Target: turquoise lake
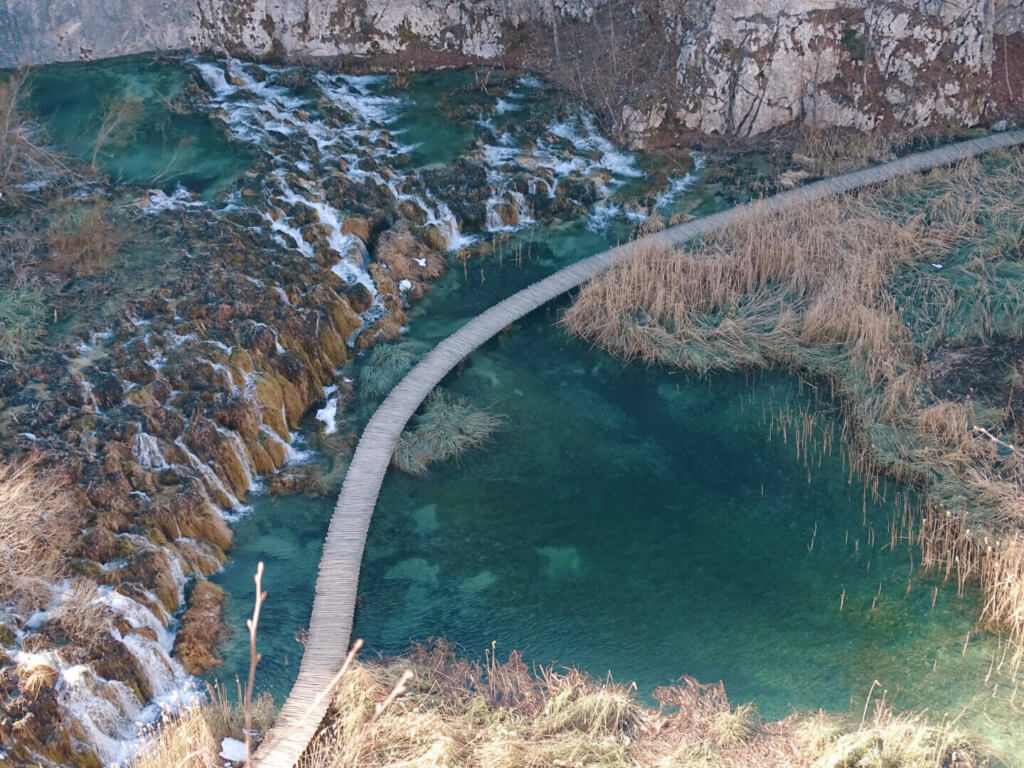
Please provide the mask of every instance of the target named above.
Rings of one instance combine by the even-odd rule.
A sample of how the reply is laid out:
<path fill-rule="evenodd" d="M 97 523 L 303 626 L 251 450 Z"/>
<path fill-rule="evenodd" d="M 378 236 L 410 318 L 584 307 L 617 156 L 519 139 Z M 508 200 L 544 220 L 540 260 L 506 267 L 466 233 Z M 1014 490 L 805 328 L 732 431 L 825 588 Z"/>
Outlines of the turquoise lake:
<path fill-rule="evenodd" d="M 733 703 L 755 702 L 766 719 L 818 708 L 859 716 L 875 680 L 895 707 L 924 710 L 983 732 L 1015 766 L 1022 747 L 1015 688 L 992 663 L 1000 654 L 998 638 L 974 632 L 979 603 L 916 569 L 917 554 L 905 545 L 889 546 L 888 526 L 902 510 L 893 499 L 873 500 L 836 451 L 809 466 L 771 425 L 779 415 L 813 405 L 795 378 L 777 373 L 696 378 L 676 372 L 624 363 L 567 335 L 557 324 L 565 299 L 530 315 L 476 352 L 442 385 L 504 419 L 487 447 L 417 478 L 392 471 L 385 480 L 366 546 L 353 636 L 366 640 L 366 655 L 403 653 L 413 643 L 444 636 L 469 657 L 520 650 L 529 664 L 577 665 L 593 675 L 636 684 L 638 696 L 649 701 L 653 689 L 687 675 L 709 682 L 722 680 Z M 97 163 L 112 177 L 173 193 L 184 188 L 204 203 L 221 206 L 238 178 L 257 164 L 258 150 L 227 139 L 209 115 L 177 114 L 174 102 L 189 82 L 188 64 L 156 62 L 147 71 L 115 62 L 91 66 L 91 80 L 79 79 L 74 68 L 50 67 L 35 76 L 33 104 L 59 146 L 85 161 L 95 153 L 91 137 L 105 118 L 94 97 L 97 89 L 141 99 L 147 105 L 130 130 L 96 152 Z M 335 498 L 276 497 L 251 493 L 248 514 L 236 522 L 232 560 L 213 579 L 231 593 L 225 620 L 234 632 L 212 677 L 231 683 L 247 671 L 249 646 L 243 622 L 250 611 L 255 563 L 265 562 L 267 598 L 260 627 L 257 686 L 282 701 L 298 671 L 303 646 L 295 638 L 308 623 L 321 548 Z M 544 275 L 630 237 L 634 222 L 620 215 L 597 227 L 593 217 L 520 229 L 494 254 L 458 261 L 410 311 L 406 332 L 396 344 L 427 348 L 489 306 Z M 379 98 L 393 137 L 403 145 L 403 173 L 452 163 L 482 143 L 471 119 L 480 95 L 466 89 L 472 75 L 464 71 L 417 75 L 407 90 L 381 81 L 358 81 L 351 98 Z M 772 174 L 770 157 L 713 160 L 664 204 L 663 213 L 709 214 L 746 197 L 755 180 Z M 558 95 L 530 84 L 516 86 L 522 107 L 492 116 L 490 125 L 523 143 L 535 140 L 517 126 L 534 111 L 560 108 Z M 637 156 L 606 202 L 618 205 L 660 189 L 645 190 L 658 159 Z M 360 394 L 342 417 L 341 432 L 357 433 L 377 403 Z M 311 420 L 298 439 L 308 461 L 329 463 Z M 301 84 L 285 95 L 314 105 L 311 88 Z M 580 154 L 612 156 L 588 135 Z M 357 379 L 365 352 L 338 374 Z M 238 93 L 228 93 L 220 108 L 242 101 Z"/>

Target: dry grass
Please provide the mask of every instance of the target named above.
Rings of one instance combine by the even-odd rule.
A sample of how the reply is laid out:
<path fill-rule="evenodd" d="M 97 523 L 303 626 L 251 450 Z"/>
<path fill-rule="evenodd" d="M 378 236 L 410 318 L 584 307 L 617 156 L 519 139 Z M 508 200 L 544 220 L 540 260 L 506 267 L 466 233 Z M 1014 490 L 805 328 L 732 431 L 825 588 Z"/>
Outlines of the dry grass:
<path fill-rule="evenodd" d="M 0 363 L 16 363 L 31 354 L 43 348 L 43 340 L 47 333 L 47 319 L 46 306 L 43 295 L 39 290 L 25 287 L 9 289 L 0 287 Z"/>
<path fill-rule="evenodd" d="M 244 721 L 244 713 L 242 707 L 231 701 L 224 686 L 216 683 L 207 687 L 208 700 L 203 710 L 210 729 L 218 744 L 224 737 L 232 737 L 241 740 Z M 262 733 L 269 729 L 276 715 L 273 699 L 267 692 L 254 697 L 252 704 L 252 729 L 258 733 Z"/>
<path fill-rule="evenodd" d="M 75 578 L 67 589 L 62 591 L 59 602 L 50 612 L 48 623 L 53 622 L 57 623 L 64 637 L 73 645 L 79 648 L 89 648 L 107 636 L 109 632 L 116 624 L 117 616 L 109 607 L 97 602 L 100 592 L 94 583 L 84 578 Z"/>
<path fill-rule="evenodd" d="M 112 265 L 126 237 L 125 233 L 110 220 L 108 203 L 101 200 L 84 205 L 80 202 L 63 200 L 51 206 L 51 216 L 47 236 L 51 266 L 59 272 L 73 276 L 95 275 L 106 270 Z"/>
<path fill-rule="evenodd" d="M 64 559 L 78 535 L 78 510 L 70 494 L 67 483 L 54 473 L 41 471 L 36 462 L 29 460 L 0 467 L 0 601 L 12 601 L 23 606 L 37 606 L 48 595 L 48 586 L 64 575 Z"/>
<path fill-rule="evenodd" d="M 1019 266 L 1024 216 L 1024 154 L 1015 151 L 923 175 L 907 177 L 870 192 L 767 214 L 757 211 L 683 252 L 646 245 L 585 286 L 563 320 L 568 329 L 623 357 L 705 373 L 749 367 L 786 367 L 824 381 L 843 406 L 851 461 L 875 489 L 881 472 L 923 490 L 927 503 L 922 519 L 907 518 L 893 539 L 915 536 L 926 566 L 942 572 L 962 589 L 970 579 L 979 579 L 985 596 L 983 621 L 1008 630 L 1019 647 L 1024 645 L 1024 459 L 1004 446 L 1023 442 L 1010 425 L 1022 423 L 1009 405 L 987 409 L 971 398 L 943 399 L 934 393 L 923 362 L 938 366 L 962 344 L 988 345 L 1024 339 L 1024 270 Z"/>
<path fill-rule="evenodd" d="M 220 768 L 222 761 L 219 757 L 219 742 L 214 736 L 203 708 L 197 705 L 193 705 L 165 713 L 157 726 L 144 734 L 144 746 L 129 764 L 130 768 Z"/>
<path fill-rule="evenodd" d="M 819 128 L 803 122 L 794 137 L 792 153 L 793 159 L 815 175 L 827 176 L 845 172 L 853 169 L 888 161 L 894 158 L 910 144 L 910 137 L 905 134 L 886 133 L 877 131 L 867 132 L 829 128 Z"/>
<path fill-rule="evenodd" d="M 127 768 L 219 768 L 226 763 L 219 756 L 222 741 L 226 736 L 242 741 L 243 710 L 229 700 L 224 689 L 218 685 L 208 686 L 208 699 L 202 704 L 195 704 L 165 712 L 160 721 L 143 733 L 143 745 L 135 757 L 127 764 Z M 253 701 L 253 731 L 261 733 L 268 729 L 276 713 L 269 694 L 262 694 Z"/>
<path fill-rule="evenodd" d="M 680 684 L 654 691 L 662 706 L 656 710 L 635 701 L 633 688 L 594 680 L 572 669 L 559 672 L 547 667 L 532 675 L 515 652 L 502 664 L 492 657 L 482 666 L 456 658 L 448 645 L 415 648 L 411 656 L 388 663 L 356 665 L 341 681 L 325 724 L 301 761 L 302 768 L 383 768 L 443 766 L 466 768 L 541 768 L 583 766 L 646 766 L 662 768 L 784 768 L 831 768 L 884 765 L 893 768 L 939 768 L 982 765 L 985 761 L 966 736 L 947 727 L 933 726 L 922 717 L 897 717 L 883 706 L 862 726 L 824 715 L 794 715 L 775 723 L 760 723 L 751 704 L 731 708 L 721 684 L 702 685 L 686 677 Z M 412 671 L 407 693 L 375 719 L 376 706 L 402 675 Z M 951 763 L 952 750 L 960 750 L 964 760 Z"/>
<path fill-rule="evenodd" d="M 897 715 L 884 707 L 877 710 L 872 720 L 852 732 L 824 734 L 817 725 L 812 723 L 800 729 L 797 736 L 806 744 L 818 743 L 824 747 L 813 764 L 814 768 L 875 768 L 879 766 L 904 766 L 908 768 L 925 768 L 929 766 L 941 766 L 945 768 L 976 768 L 987 763 L 973 745 L 969 735 L 948 724 L 930 726 L 922 715 Z"/>
<path fill-rule="evenodd" d="M 30 699 L 34 699 L 43 691 L 54 686 L 59 678 L 57 669 L 44 662 L 32 660 L 34 662 L 18 664 L 15 671 L 19 690 Z"/>
<path fill-rule="evenodd" d="M 968 735 L 945 724 L 931 724 L 921 715 L 898 715 L 878 701 L 873 716 L 857 721 L 817 714 L 793 714 L 779 722 L 761 723 L 752 704 L 731 708 L 721 683 L 706 686 L 686 677 L 679 684 L 656 689 L 657 710 L 636 701 L 634 687 L 596 681 L 574 669 L 544 668 L 532 674 L 515 651 L 504 664 L 491 655 L 483 665 L 459 659 L 445 642 L 416 647 L 409 656 L 387 662 L 355 663 L 341 676 L 325 721 L 301 759 L 299 768 L 754 768 L 978 768 L 989 764 L 986 754 Z M 214 764 L 222 735 L 238 735 L 217 725 L 236 716 L 221 694 L 214 694 L 212 704 L 171 714 L 152 732 L 148 748 L 131 764 L 136 768 L 207 768 Z"/>

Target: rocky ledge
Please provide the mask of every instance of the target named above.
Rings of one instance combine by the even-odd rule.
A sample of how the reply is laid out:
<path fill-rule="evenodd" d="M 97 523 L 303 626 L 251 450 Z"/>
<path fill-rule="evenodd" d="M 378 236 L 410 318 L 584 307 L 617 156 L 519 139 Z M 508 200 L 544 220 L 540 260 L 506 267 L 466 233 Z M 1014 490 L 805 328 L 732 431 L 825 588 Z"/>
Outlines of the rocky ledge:
<path fill-rule="evenodd" d="M 670 137 L 683 132 L 749 137 L 795 121 L 865 130 L 976 125 L 1019 116 L 1024 95 L 1024 11 L 1017 0 L 953 4 L 934 0 L 705 0 L 632 0 L 556 0 L 540 3 L 524 0 L 401 0 L 203 0 L 190 4 L 140 0 L 7 0 L 0 8 L 0 67 L 103 57 L 155 50 L 184 49 L 224 51 L 255 58 L 341 60 L 350 65 L 400 68 L 475 63 L 519 66 L 540 74 L 587 100 L 619 137 L 640 145 L 654 134 Z"/>

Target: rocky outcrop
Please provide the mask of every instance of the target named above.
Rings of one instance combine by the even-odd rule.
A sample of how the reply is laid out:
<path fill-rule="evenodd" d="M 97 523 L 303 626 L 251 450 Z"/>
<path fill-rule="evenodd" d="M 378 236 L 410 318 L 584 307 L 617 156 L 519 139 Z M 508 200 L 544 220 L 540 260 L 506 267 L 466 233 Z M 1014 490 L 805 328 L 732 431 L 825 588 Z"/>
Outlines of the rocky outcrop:
<path fill-rule="evenodd" d="M 974 124 L 999 111 L 993 100 L 993 79 L 1000 73 L 995 66 L 1001 36 L 1019 31 L 1023 12 L 1018 2 L 984 2 L 956 4 L 937 2 L 823 2 L 819 0 L 763 0 L 757 3 L 723 0 L 704 6 L 709 11 L 685 33 L 676 70 L 681 97 L 675 115 L 682 125 L 702 132 L 753 135 L 799 118 L 820 126 L 848 126 L 867 131 L 886 124 L 917 129 L 939 121 L 958 126 Z"/>
<path fill-rule="evenodd" d="M 358 59 L 362 65 L 438 65 L 490 61 L 529 68 L 582 95 L 621 137 L 636 143 L 657 130 L 751 136 L 794 121 L 861 129 L 973 125 L 1014 113 L 1024 95 L 1024 61 L 1020 51 L 1024 12 L 1019 0 L 987 0 L 958 4 L 929 0 L 708 0 L 551 0 L 539 3 L 518 0 L 208 0 L 187 4 L 147 0 L 6 0 L 0 8 L 0 66 L 111 56 L 147 50 L 185 49 L 227 51 L 247 57 Z"/>

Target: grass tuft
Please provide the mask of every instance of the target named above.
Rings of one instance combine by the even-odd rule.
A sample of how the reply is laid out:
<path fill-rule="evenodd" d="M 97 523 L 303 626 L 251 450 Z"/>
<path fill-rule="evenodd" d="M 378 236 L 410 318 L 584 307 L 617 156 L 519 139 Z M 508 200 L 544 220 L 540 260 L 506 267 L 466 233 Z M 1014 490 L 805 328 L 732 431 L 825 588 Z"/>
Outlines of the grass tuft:
<path fill-rule="evenodd" d="M 424 343 L 410 341 L 398 344 L 383 344 L 375 346 L 360 370 L 358 391 L 374 399 L 385 397 L 401 379 L 422 357 L 429 349 Z"/>
<path fill-rule="evenodd" d="M 0 362 L 14 363 L 43 348 L 43 340 L 46 335 L 47 310 L 42 293 L 36 289 L 22 287 L 10 289 L 0 288 Z"/>
<path fill-rule="evenodd" d="M 431 464 L 457 458 L 468 451 L 478 448 L 487 443 L 493 433 L 502 423 L 501 417 L 475 408 L 469 401 L 438 388 L 429 395 L 420 413 L 413 417 L 412 424 L 400 437 L 392 461 L 393 465 L 402 471 L 418 476 L 425 476 Z"/>

